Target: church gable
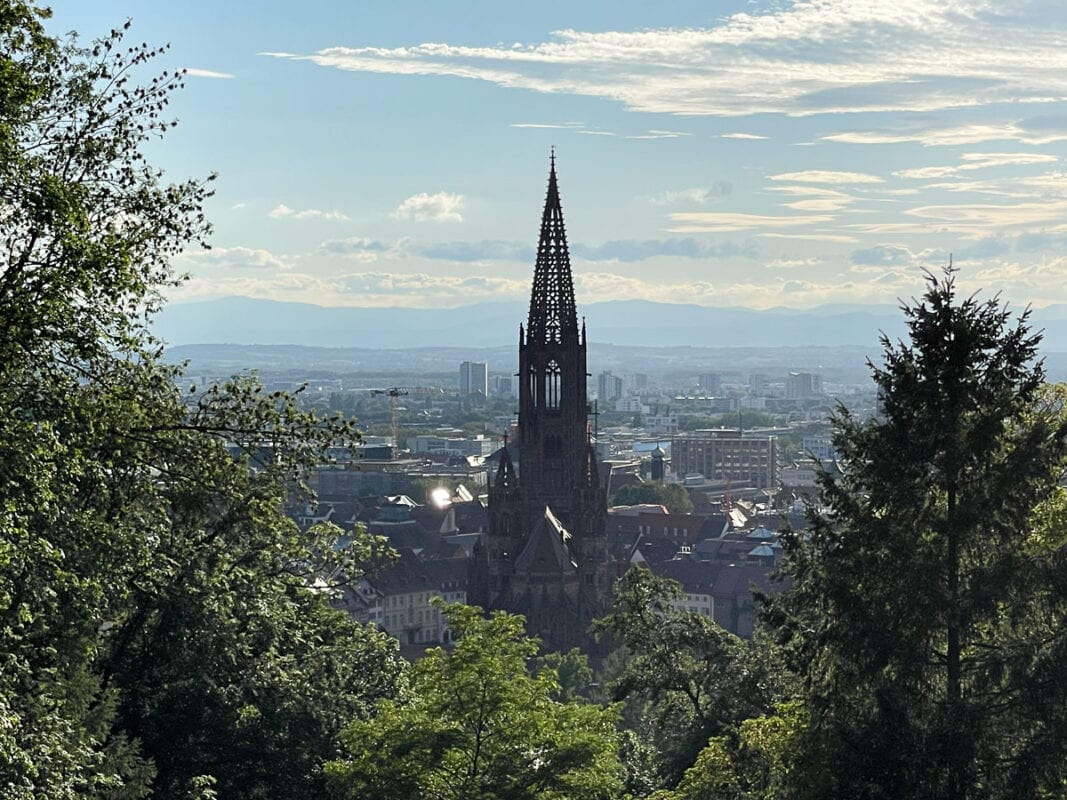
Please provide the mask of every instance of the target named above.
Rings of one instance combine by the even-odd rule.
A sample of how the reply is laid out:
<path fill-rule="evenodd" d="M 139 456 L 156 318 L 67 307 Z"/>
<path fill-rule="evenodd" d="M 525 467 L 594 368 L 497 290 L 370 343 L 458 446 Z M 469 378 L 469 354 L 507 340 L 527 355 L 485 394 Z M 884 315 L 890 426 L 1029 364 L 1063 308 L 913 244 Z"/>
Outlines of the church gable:
<path fill-rule="evenodd" d="M 562 524 L 546 506 L 543 515 L 536 524 L 525 546 L 515 562 L 515 573 L 540 576 L 569 576 L 577 574 L 577 566 L 566 543 L 571 537 Z"/>

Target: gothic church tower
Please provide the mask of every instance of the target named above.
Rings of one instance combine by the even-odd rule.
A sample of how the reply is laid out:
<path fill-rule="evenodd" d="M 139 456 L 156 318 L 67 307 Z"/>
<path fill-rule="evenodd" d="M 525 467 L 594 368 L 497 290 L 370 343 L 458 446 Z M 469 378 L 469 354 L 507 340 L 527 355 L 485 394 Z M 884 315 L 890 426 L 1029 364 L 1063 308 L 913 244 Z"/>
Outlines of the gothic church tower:
<path fill-rule="evenodd" d="M 589 434 L 585 328 L 578 323 L 571 270 L 553 153 L 543 214 L 527 324 L 519 330 L 519 429 L 517 477 L 509 448 L 505 446 L 489 499 L 488 572 L 488 606 L 526 614 L 528 629 L 553 649 L 588 644 L 585 633 L 589 621 L 607 611 L 612 578 L 606 540 L 606 494 Z"/>

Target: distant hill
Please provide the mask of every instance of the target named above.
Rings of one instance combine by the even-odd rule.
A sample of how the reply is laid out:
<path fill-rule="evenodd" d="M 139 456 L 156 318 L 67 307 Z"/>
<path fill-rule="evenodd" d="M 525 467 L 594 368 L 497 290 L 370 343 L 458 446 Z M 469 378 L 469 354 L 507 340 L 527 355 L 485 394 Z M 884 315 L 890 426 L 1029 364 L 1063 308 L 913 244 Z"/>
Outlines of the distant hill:
<path fill-rule="evenodd" d="M 518 327 L 528 311 L 523 303 L 485 303 L 450 309 L 374 308 L 339 308 L 232 297 L 219 300 L 168 305 L 156 320 L 155 331 L 169 344 L 168 357 L 216 370 L 270 369 L 313 370 L 342 374 L 357 370 L 403 371 L 414 373 L 451 372 L 461 360 L 488 361 L 491 370 L 508 371 L 515 368 Z M 906 336 L 905 318 L 897 307 L 831 304 L 810 310 L 721 308 L 636 301 L 592 303 L 581 307 L 588 326 L 591 370 L 668 372 L 701 369 L 765 370 L 772 373 L 787 369 L 817 369 L 831 376 L 840 367 L 842 380 L 866 374 L 865 357 L 879 358 L 881 331 L 895 340 Z M 1067 306 L 1059 305 L 1034 311 L 1032 324 L 1046 333 L 1042 348 L 1050 380 L 1067 380 Z"/>
<path fill-rule="evenodd" d="M 155 332 L 172 345 L 216 343 L 255 345 L 292 345 L 386 349 L 434 346 L 486 348 L 516 346 L 519 324 L 525 320 L 526 308 L 523 303 L 484 303 L 446 309 L 324 307 L 306 304 L 232 297 L 212 301 L 171 304 L 156 319 Z M 586 304 L 579 309 L 586 319 L 590 341 L 617 345 L 661 347 L 741 347 L 852 346 L 876 348 L 880 330 L 895 338 L 905 334 L 903 314 L 892 306 L 854 306 L 830 305 L 809 310 L 721 308 L 631 300 Z M 1067 314 L 1057 321 L 1067 343 Z"/>

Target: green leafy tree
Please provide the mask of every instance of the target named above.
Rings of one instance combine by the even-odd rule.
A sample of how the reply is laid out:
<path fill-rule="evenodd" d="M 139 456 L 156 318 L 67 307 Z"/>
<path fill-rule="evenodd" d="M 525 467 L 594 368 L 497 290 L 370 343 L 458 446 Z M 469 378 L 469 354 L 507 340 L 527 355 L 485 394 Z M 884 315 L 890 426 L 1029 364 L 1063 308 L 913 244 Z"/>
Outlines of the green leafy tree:
<path fill-rule="evenodd" d="M 884 342 L 884 365 L 872 369 L 884 412 L 876 419 L 861 422 L 841 407 L 833 419 L 834 439 L 845 473 L 820 476 L 824 513 L 813 516 L 811 536 L 787 536 L 785 574 L 794 585 L 774 600 L 770 616 L 804 685 L 812 723 L 805 737 L 804 769 L 792 786 L 798 796 L 868 798 L 990 798 L 1063 796 L 1067 747 L 1067 587 L 1062 536 L 1050 533 L 1062 518 L 1062 494 L 1055 488 L 1063 472 L 1067 421 L 1042 391 L 1043 372 L 1036 358 L 1039 336 L 1029 331 L 1026 312 L 1016 323 L 998 302 L 959 297 L 951 268 L 941 278 L 931 275 L 922 300 L 906 307 L 909 342 Z M 1045 523 L 1039 535 L 1030 533 L 1034 514 Z"/>
<path fill-rule="evenodd" d="M 121 29 L 88 46 L 46 34 L 47 13 L 19 0 L 0 0 L 0 412 L 0 787 L 5 798 L 70 798 L 211 797 L 317 796 L 322 765 L 342 724 L 391 692 L 399 664 L 389 640 L 330 611 L 323 593 L 309 589 L 316 566 L 343 562 L 351 572 L 374 542 L 360 540 L 348 554 L 333 552 L 334 531 L 300 531 L 281 510 L 326 445 L 352 442 L 351 427 L 301 410 L 292 396 L 265 393 L 252 381 L 239 381 L 183 397 L 174 386 L 177 370 L 163 366 L 147 324 L 165 288 L 177 282 L 168 262 L 186 246 L 205 242 L 210 230 L 200 208 L 209 191 L 206 180 L 167 185 L 142 154 L 146 143 L 172 127 L 165 105 L 183 76 L 167 73 L 139 81 L 158 50 L 124 44 Z"/>
<path fill-rule="evenodd" d="M 734 733 L 711 738 L 675 789 L 658 791 L 651 795 L 652 800 L 775 800 L 786 795 L 791 785 L 792 775 L 798 757 L 801 737 L 808 723 L 806 710 L 798 700 L 775 705 L 774 713 L 742 721 Z"/>
<path fill-rule="evenodd" d="M 640 739 L 658 752 L 656 786 L 674 786 L 712 736 L 721 735 L 742 720 L 768 712 L 778 687 L 773 660 L 763 654 L 759 643 L 747 643 L 726 631 L 705 615 L 673 610 L 672 601 L 682 592 L 679 583 L 662 578 L 642 567 L 635 567 L 616 583 L 613 612 L 595 623 L 594 630 L 625 648 L 620 671 L 606 686 L 614 700 L 626 700 L 624 720 Z"/>
<path fill-rule="evenodd" d="M 576 647 L 565 653 L 549 652 L 535 659 L 533 667 L 535 674 L 545 671 L 555 675 L 558 683 L 558 689 L 553 695 L 553 699 L 562 702 L 574 702 L 589 698 L 593 688 L 593 672 L 590 666 L 588 657 Z"/>
<path fill-rule="evenodd" d="M 631 484 L 621 487 L 612 498 L 612 505 L 660 504 L 665 506 L 672 513 L 686 514 L 693 510 L 693 504 L 685 488 L 678 484 L 667 484 L 657 481 L 651 481 L 638 484 Z"/>
<path fill-rule="evenodd" d="M 556 674 L 548 668 L 529 676 L 525 665 L 537 652 L 537 641 L 524 635 L 522 618 L 495 611 L 487 620 L 476 607 L 440 604 L 444 617 L 458 640 L 451 652 L 436 648 L 410 668 L 403 697 L 380 702 L 373 718 L 354 722 L 341 737 L 347 756 L 326 766 L 337 798 L 389 797 L 397 800 L 448 799 L 508 800 L 566 798 L 608 798 L 618 796 L 621 769 L 617 758 L 616 710 L 593 705 L 553 700 L 560 689 Z"/>

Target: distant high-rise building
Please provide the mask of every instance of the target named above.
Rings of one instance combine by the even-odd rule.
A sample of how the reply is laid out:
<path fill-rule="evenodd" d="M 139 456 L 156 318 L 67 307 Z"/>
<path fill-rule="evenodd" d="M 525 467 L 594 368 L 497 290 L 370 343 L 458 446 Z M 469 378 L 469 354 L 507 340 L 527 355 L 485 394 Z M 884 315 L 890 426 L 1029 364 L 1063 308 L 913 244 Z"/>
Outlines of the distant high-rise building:
<path fill-rule="evenodd" d="M 488 396 L 488 379 L 487 364 L 482 362 L 473 362 L 465 361 L 460 364 L 459 379 L 459 394 L 464 397 L 474 395 L 479 395 L 483 397 Z"/>
<path fill-rule="evenodd" d="M 490 394 L 495 397 L 504 398 L 513 398 L 515 393 L 513 388 L 514 378 L 510 375 L 492 375 L 489 380 Z"/>
<path fill-rule="evenodd" d="M 749 389 L 750 395 L 760 397 L 766 395 L 768 390 L 768 381 L 766 375 L 757 373 L 752 373 L 749 379 Z"/>
<path fill-rule="evenodd" d="M 721 377 L 719 373 L 714 372 L 710 372 L 699 375 L 698 382 L 698 387 L 707 394 L 712 395 L 717 395 L 721 393 Z"/>
<path fill-rule="evenodd" d="M 609 371 L 604 371 L 598 377 L 598 390 L 597 397 L 601 404 L 611 403 L 623 396 L 623 384 L 622 379 Z"/>
<path fill-rule="evenodd" d="M 648 388 L 648 375 L 641 373 L 634 373 L 632 376 L 632 385 L 635 390 L 644 390 Z"/>
<path fill-rule="evenodd" d="M 822 387 L 821 376 L 815 374 L 803 372 L 790 372 L 786 379 L 786 398 L 791 399 L 803 399 L 812 397 L 822 393 Z"/>

